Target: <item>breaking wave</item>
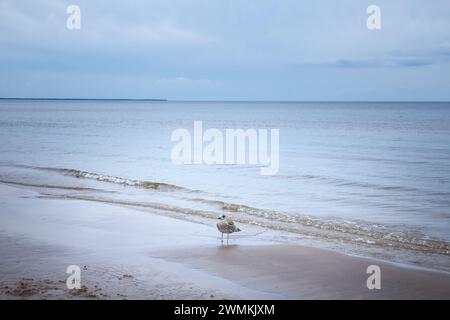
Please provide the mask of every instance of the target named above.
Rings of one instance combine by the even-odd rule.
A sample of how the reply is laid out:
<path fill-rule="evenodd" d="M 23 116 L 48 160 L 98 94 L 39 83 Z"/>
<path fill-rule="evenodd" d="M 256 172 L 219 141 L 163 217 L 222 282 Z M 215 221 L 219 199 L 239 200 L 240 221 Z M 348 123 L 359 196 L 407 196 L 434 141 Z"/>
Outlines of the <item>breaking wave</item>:
<path fill-rule="evenodd" d="M 181 187 L 176 185 L 159 182 L 147 181 L 136 180 L 101 174 L 88 172 L 75 169 L 58 168 L 38 167 L 29 167 L 34 169 L 51 171 L 60 173 L 77 178 L 90 179 L 98 181 L 136 187 L 147 189 L 151 189 L 165 191 L 171 191 L 182 190 L 189 191 L 189 189 Z"/>

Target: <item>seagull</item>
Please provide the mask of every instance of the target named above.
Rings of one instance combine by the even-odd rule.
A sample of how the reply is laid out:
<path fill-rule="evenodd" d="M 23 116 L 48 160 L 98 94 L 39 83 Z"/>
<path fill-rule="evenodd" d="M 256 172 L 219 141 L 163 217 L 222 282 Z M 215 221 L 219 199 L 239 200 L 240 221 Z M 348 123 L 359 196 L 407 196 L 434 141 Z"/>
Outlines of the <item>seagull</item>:
<path fill-rule="evenodd" d="M 221 241 L 223 244 L 223 234 L 226 233 L 227 235 L 227 243 L 228 245 L 229 235 L 231 233 L 242 231 L 238 228 L 237 228 L 233 221 L 230 217 L 226 217 L 223 213 L 222 215 L 218 217 L 217 226 L 218 230 L 222 233 L 222 237 Z"/>

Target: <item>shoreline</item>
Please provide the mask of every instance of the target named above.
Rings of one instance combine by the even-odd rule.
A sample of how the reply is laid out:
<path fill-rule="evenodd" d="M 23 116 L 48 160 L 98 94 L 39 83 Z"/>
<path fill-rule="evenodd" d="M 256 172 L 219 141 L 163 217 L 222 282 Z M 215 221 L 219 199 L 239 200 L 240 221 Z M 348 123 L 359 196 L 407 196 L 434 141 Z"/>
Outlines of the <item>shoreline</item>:
<path fill-rule="evenodd" d="M 259 238 L 231 238 L 230 246 L 222 246 L 214 223 L 210 225 L 164 216 L 164 211 L 151 213 L 128 207 L 85 201 L 42 198 L 40 192 L 32 188 L 0 184 L 0 203 L 3 209 L 0 214 L 0 251 L 2 258 L 0 265 L 0 299 L 7 299 L 450 299 L 450 275 L 444 272 L 424 270 L 377 260 L 346 255 L 328 250 L 293 244 L 282 244 Z M 381 290 L 368 290 L 366 286 L 366 267 L 372 264 L 379 265 L 382 271 Z M 65 285 L 67 265 L 80 265 L 82 290 L 68 290 Z"/>

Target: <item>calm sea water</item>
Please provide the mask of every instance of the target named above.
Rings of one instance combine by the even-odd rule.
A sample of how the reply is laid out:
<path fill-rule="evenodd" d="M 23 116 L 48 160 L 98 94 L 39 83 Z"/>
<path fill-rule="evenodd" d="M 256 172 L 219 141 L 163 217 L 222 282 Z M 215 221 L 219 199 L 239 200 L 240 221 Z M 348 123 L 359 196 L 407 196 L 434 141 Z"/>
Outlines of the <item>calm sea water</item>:
<path fill-rule="evenodd" d="M 242 222 L 322 238 L 352 246 L 358 244 L 387 251 L 395 248 L 409 252 L 412 256 L 429 255 L 442 257 L 441 265 L 449 263 L 450 247 L 450 103 L 286 103 L 164 102 L 64 101 L 0 101 L 0 180 L 38 185 L 57 184 L 114 188 L 119 193 L 109 199 L 145 203 L 188 215 L 216 216 L 220 211 L 227 211 Z M 260 176 L 259 167 L 244 165 L 176 165 L 171 162 L 170 153 L 175 143 L 170 141 L 172 130 L 186 128 L 192 132 L 194 120 L 202 120 L 204 128 L 280 128 L 280 170 L 276 176 Z"/>

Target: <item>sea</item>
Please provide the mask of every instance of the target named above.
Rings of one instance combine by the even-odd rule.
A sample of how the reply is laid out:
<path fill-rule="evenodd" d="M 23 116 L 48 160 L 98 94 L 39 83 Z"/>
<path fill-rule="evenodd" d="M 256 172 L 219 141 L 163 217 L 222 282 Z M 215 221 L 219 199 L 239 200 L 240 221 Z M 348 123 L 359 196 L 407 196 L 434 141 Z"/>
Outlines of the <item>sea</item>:
<path fill-rule="evenodd" d="M 44 196 L 102 202 L 150 209 L 182 219 L 190 219 L 214 226 L 216 218 L 222 214 L 230 215 L 245 233 L 246 226 L 267 230 L 273 241 L 300 243 L 332 249 L 354 255 L 376 258 L 423 268 L 450 272 L 450 102 L 263 102 L 88 100 L 0 100 L 0 184 L 39 189 Z M 204 129 L 279 129 L 279 171 L 273 175 L 260 175 L 261 164 L 177 164 L 172 161 L 171 153 L 176 143 L 170 139 L 173 132 L 181 127 L 193 133 L 194 121 L 202 121 Z"/>

